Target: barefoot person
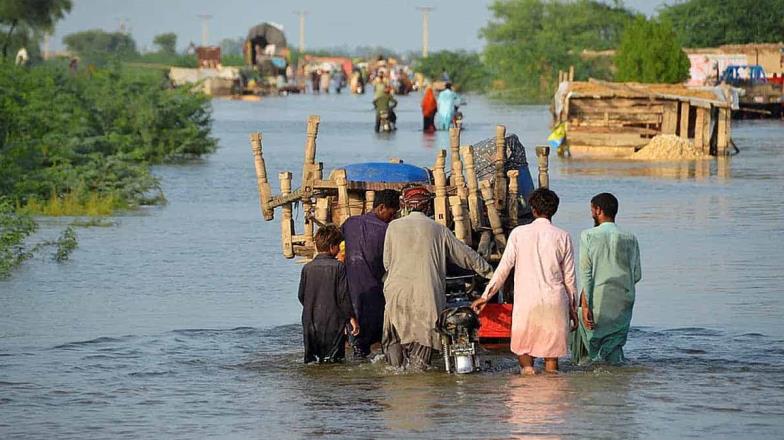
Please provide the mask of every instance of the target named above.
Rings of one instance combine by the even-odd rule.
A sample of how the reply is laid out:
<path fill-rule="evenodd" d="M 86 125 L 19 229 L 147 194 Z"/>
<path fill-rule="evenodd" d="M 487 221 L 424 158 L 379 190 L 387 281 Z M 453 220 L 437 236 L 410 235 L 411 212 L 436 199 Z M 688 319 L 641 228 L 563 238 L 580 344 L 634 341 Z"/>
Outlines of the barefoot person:
<path fill-rule="evenodd" d="M 577 324 L 575 272 L 571 238 L 567 232 L 552 225 L 551 220 L 559 205 L 559 199 L 553 191 L 541 187 L 532 193 L 529 202 L 535 220 L 531 224 L 517 227 L 512 231 L 500 262 L 482 297 L 473 303 L 474 309 L 481 310 L 490 298 L 500 290 L 511 271 L 515 268 L 514 283 L 514 305 L 512 317 L 511 343 L 510 348 L 517 355 L 523 374 L 534 374 L 534 358 L 541 357 L 545 359 L 545 371 L 558 372 L 558 357 L 567 355 L 567 344 L 570 327 L 574 329 Z"/>
<path fill-rule="evenodd" d="M 388 363 L 394 367 L 419 370 L 429 367 L 432 350 L 441 350 L 441 340 L 436 328 L 436 322 L 446 303 L 445 290 L 447 261 L 463 268 L 472 270 L 487 278 L 492 275 L 492 268 L 479 254 L 457 239 L 449 229 L 428 217 L 432 195 L 425 187 L 413 187 L 402 192 L 405 205 L 411 212 L 408 216 L 392 221 L 388 227 L 385 239 L 383 260 L 387 273 L 384 285 L 385 307 L 382 347 Z"/>
<path fill-rule="evenodd" d="M 352 336 L 359 335 L 359 326 L 355 318 L 349 294 L 344 265 L 335 258 L 339 252 L 342 235 L 337 226 L 330 224 L 319 228 L 314 238 L 318 253 L 314 259 L 303 267 L 301 274 L 298 297 L 303 306 L 302 317 L 303 340 L 305 349 L 304 358 L 305 363 L 318 362 L 339 362 L 345 358 L 346 329 L 349 324 Z"/>
<path fill-rule="evenodd" d="M 581 304 L 580 313 L 582 317 L 579 329 L 572 334 L 571 344 L 572 361 L 577 364 L 584 364 L 590 361 L 604 361 L 617 365 L 624 361 L 623 348 L 625 344 L 632 316 L 632 310 L 635 299 L 635 284 L 641 280 L 640 254 L 637 239 L 633 234 L 620 230 L 614 222 L 618 209 L 618 201 L 612 194 L 604 193 L 595 196 L 591 201 L 591 213 L 596 227 L 581 232 L 580 255 Z"/>
<path fill-rule="evenodd" d="M 366 358 L 370 353 L 372 344 L 381 342 L 384 309 L 383 278 L 385 272 L 383 264 L 384 241 L 388 225 L 394 218 L 400 206 L 398 191 L 388 189 L 376 192 L 372 211 L 363 215 L 353 216 L 347 219 L 342 226 L 342 231 L 345 238 L 346 248 L 345 265 L 351 299 L 360 327 L 360 336 L 353 338 L 354 358 Z"/>

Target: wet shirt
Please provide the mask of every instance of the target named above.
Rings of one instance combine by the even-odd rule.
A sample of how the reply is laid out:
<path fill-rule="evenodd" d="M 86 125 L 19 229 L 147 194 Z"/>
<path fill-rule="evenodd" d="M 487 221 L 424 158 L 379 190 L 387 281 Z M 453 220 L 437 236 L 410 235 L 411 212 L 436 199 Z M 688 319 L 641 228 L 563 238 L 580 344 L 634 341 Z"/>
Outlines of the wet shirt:
<path fill-rule="evenodd" d="M 384 318 L 384 335 L 391 334 L 391 328 L 397 333 L 401 344 L 415 343 L 440 350 L 441 346 L 440 338 L 435 329 L 437 319 L 445 304 L 446 265 L 449 261 L 463 268 L 472 270 L 488 279 L 492 274 L 492 267 L 475 251 L 457 239 L 451 231 L 420 212 L 413 212 L 407 216 L 393 221 L 389 224 L 384 245 L 384 266 L 388 272 L 384 285 L 384 294 L 386 302 Z"/>
<path fill-rule="evenodd" d="M 305 362 L 312 362 L 332 357 L 337 353 L 342 353 L 342 345 L 345 340 L 344 330 L 347 323 L 353 315 L 352 305 L 349 296 L 345 266 L 330 255 L 319 254 L 310 262 L 303 267 L 301 274 L 298 297 L 303 307 L 302 317 L 303 339 L 305 350 Z"/>
<path fill-rule="evenodd" d="M 606 222 L 596 227 L 582 232 L 581 236 L 579 268 L 581 285 L 594 318 L 594 330 L 588 330 L 581 324 L 573 339 L 572 352 L 573 359 L 580 363 L 588 359 L 607 361 L 614 363 L 623 362 L 623 353 L 622 348 L 626 341 L 636 295 L 635 284 L 641 280 L 640 250 L 636 237 L 633 234 L 620 230 L 614 222 Z"/>
<path fill-rule="evenodd" d="M 382 278 L 385 272 L 383 261 L 384 241 L 388 225 L 371 212 L 360 216 L 352 216 L 344 222 L 341 229 L 345 239 L 346 246 L 345 263 L 350 295 L 361 329 L 359 339 L 368 339 L 368 343 L 380 341 L 384 307 L 383 284 Z"/>
<path fill-rule="evenodd" d="M 536 357 L 560 357 L 568 354 L 567 347 L 569 332 L 569 308 L 576 296 L 576 284 L 572 240 L 567 232 L 554 226 L 546 218 L 538 218 L 528 225 L 519 226 L 512 231 L 500 262 L 489 285 L 494 291 L 499 290 L 510 273 L 514 268 L 514 300 L 510 350 L 518 355 L 527 354 Z"/>

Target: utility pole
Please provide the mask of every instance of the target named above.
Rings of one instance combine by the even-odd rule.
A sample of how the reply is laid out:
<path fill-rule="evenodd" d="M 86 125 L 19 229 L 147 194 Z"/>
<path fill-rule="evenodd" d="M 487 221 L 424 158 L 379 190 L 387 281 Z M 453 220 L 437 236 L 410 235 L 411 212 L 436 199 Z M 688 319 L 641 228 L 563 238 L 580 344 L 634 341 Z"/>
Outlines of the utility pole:
<path fill-rule="evenodd" d="M 202 40 L 201 45 L 205 47 L 208 45 L 208 22 L 213 16 L 209 14 L 200 14 L 196 16 L 202 20 Z"/>
<path fill-rule="evenodd" d="M 422 57 L 427 59 L 429 50 L 429 13 L 435 8 L 427 6 L 421 6 L 416 8 L 421 11 L 423 19 L 422 38 Z"/>
<path fill-rule="evenodd" d="M 294 15 L 298 15 L 299 19 L 299 45 L 298 49 L 300 53 L 304 53 L 305 47 L 305 16 L 309 14 L 309 12 L 305 10 L 299 11 L 294 11 Z"/>

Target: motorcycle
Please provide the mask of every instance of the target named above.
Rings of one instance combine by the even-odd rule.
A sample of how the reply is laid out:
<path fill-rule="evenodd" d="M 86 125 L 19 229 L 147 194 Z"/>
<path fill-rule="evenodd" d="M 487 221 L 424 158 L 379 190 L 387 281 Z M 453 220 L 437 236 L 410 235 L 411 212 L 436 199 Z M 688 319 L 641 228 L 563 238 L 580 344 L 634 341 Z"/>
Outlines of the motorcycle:
<path fill-rule="evenodd" d="M 477 283 L 477 278 L 473 275 L 446 277 L 446 306 L 438 318 L 436 328 L 441 337 L 443 355 L 447 373 L 463 374 L 480 371 L 480 363 L 478 354 L 479 344 L 478 331 L 481 323 L 478 316 L 471 307 L 471 301 L 479 295 L 479 287 Z"/>
<path fill-rule="evenodd" d="M 394 123 L 391 122 L 389 112 L 384 110 L 380 110 L 382 111 L 377 111 L 377 118 L 378 120 L 376 130 L 378 132 L 392 132 L 395 128 Z"/>

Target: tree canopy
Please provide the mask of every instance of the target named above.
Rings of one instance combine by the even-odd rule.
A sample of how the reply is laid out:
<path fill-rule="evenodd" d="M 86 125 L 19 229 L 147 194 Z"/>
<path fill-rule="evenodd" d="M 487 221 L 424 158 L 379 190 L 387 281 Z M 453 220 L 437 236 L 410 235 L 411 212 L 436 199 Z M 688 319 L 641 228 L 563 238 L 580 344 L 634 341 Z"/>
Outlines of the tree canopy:
<path fill-rule="evenodd" d="M 417 70 L 421 72 L 426 76 L 432 78 L 441 78 L 442 72 L 446 71 L 450 76 L 451 81 L 462 91 L 480 91 L 486 86 L 489 79 L 489 75 L 485 66 L 477 53 L 462 51 L 446 51 L 446 50 L 432 53 L 426 58 L 421 58 L 416 61 Z"/>
<path fill-rule="evenodd" d="M 689 0 L 664 7 L 660 12 L 660 17 L 671 22 L 683 45 L 687 47 L 714 47 L 726 44 L 737 44 L 775 42 L 784 41 L 784 0 Z"/>
<path fill-rule="evenodd" d="M 101 65 L 114 58 L 130 58 L 137 54 L 135 42 L 131 36 L 125 33 L 119 32 L 113 32 L 111 33 L 98 29 L 78 32 L 67 35 L 62 39 L 68 50 L 77 54 L 88 62 Z"/>
<path fill-rule="evenodd" d="M 153 40 L 153 44 L 157 46 L 160 53 L 171 55 L 177 54 L 176 53 L 177 34 L 170 32 L 156 35 Z"/>
<path fill-rule="evenodd" d="M 610 4 L 589 0 L 568 1 L 564 0 L 496 0 L 490 7 L 494 19 L 480 32 L 487 42 L 485 50 L 485 61 L 497 74 L 496 89 L 508 98 L 530 101 L 541 101 L 549 99 L 555 87 L 556 74 L 558 70 L 566 70 L 573 64 L 579 77 L 609 78 L 610 72 L 591 61 L 584 60 L 580 55 L 583 49 L 603 50 L 616 47 L 625 26 L 635 16 L 617 1 Z"/>
<path fill-rule="evenodd" d="M 51 31 L 55 23 L 62 18 L 71 10 L 72 4 L 71 0 L 1 0 L 0 5 L 0 23 L 3 27 L 2 38 L 3 59 L 7 57 L 8 48 L 12 42 L 17 42 L 21 40 L 29 44 L 29 40 L 37 41 L 42 33 Z M 14 38 L 15 32 L 24 34 L 24 38 Z"/>
<path fill-rule="evenodd" d="M 616 80 L 621 81 L 630 81 L 650 83 L 678 83 L 688 79 L 690 63 L 688 57 L 681 47 L 670 23 L 665 20 L 648 20 L 644 17 L 637 17 L 624 31 L 615 59 L 617 69 Z"/>

